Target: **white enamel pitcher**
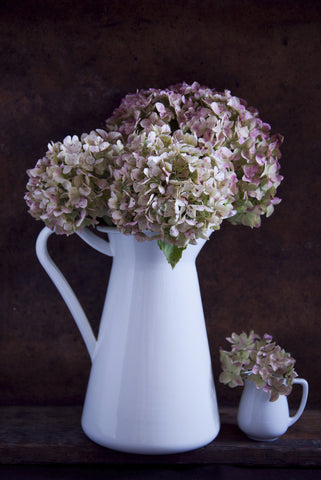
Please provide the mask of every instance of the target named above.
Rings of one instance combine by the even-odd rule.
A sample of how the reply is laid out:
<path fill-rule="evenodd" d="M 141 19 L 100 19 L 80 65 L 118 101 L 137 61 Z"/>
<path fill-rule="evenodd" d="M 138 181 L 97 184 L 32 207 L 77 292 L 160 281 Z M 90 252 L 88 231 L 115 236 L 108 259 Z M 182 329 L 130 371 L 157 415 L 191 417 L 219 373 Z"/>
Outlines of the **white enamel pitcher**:
<path fill-rule="evenodd" d="M 53 232 L 46 226 L 38 236 L 36 247 L 38 259 L 62 295 L 80 330 L 92 361 L 92 366 L 82 416 L 82 427 L 87 436 L 100 445 L 124 452 L 147 454 L 165 454 L 186 451 L 206 445 L 218 435 L 220 425 L 208 343 L 195 260 L 206 240 L 199 240 L 196 246 L 189 245 L 179 263 L 172 269 L 157 244 L 157 240 L 138 242 L 134 237 L 121 234 L 115 228 L 103 227 L 98 229 L 108 234 L 109 242 L 86 229 L 77 235 L 99 252 L 114 257 L 97 341 L 86 316 L 70 286 L 47 253 L 47 239 Z"/>

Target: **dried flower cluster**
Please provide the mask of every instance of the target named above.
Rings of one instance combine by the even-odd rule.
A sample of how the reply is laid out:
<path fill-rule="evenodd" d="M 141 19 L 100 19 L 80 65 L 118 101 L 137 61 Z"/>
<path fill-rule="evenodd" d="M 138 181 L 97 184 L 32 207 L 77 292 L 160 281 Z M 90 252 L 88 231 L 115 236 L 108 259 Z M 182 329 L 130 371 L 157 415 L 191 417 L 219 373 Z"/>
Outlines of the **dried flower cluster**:
<path fill-rule="evenodd" d="M 266 334 L 262 338 L 252 330 L 248 335 L 244 332 L 239 335 L 235 333 L 226 339 L 232 344 L 231 351 L 226 351 L 220 348 L 220 359 L 222 368 L 222 372 L 219 378 L 220 382 L 226 384 L 232 388 L 244 385 L 244 378 L 253 381 L 258 389 L 262 389 L 270 395 L 270 401 L 275 401 L 281 395 L 289 395 L 292 389 L 293 381 L 297 374 L 294 369 L 295 359 L 288 353 L 273 341 L 273 339 L 270 335 Z"/>
<path fill-rule="evenodd" d="M 88 225 L 94 225 L 98 223 L 97 218 L 106 216 L 106 207 L 109 197 L 108 160 L 106 156 L 106 149 L 110 146 L 106 138 L 106 133 L 100 129 L 89 134 L 83 134 L 80 139 L 76 135 L 72 137 L 68 136 L 63 141 L 49 144 L 46 156 L 38 160 L 35 168 L 28 170 L 29 180 L 27 186 L 28 191 L 25 197 L 31 215 L 37 219 L 43 220 L 47 226 L 59 234 L 70 234 Z"/>
<path fill-rule="evenodd" d="M 90 224 L 96 224 L 103 220 L 116 226 L 122 233 L 135 235 L 139 240 L 148 240 L 143 231 L 153 231 L 159 240 L 182 250 L 190 243 L 195 244 L 198 238 L 207 238 L 208 229 L 218 229 L 225 218 L 236 224 L 260 227 L 261 215 L 270 216 L 279 200 L 275 195 L 282 178 L 279 173 L 280 146 L 283 139 L 281 135 L 270 135 L 270 126 L 259 119 L 257 110 L 247 106 L 245 101 L 231 95 L 230 91 L 220 93 L 196 83 L 191 85 L 181 84 L 163 90 L 157 89 L 142 90 L 126 96 L 110 118 L 106 122 L 106 129 L 67 138 L 63 142 L 51 143 L 45 157 L 39 160 L 35 168 L 28 171 L 29 179 L 25 198 L 31 214 L 59 233 L 70 234 Z"/>

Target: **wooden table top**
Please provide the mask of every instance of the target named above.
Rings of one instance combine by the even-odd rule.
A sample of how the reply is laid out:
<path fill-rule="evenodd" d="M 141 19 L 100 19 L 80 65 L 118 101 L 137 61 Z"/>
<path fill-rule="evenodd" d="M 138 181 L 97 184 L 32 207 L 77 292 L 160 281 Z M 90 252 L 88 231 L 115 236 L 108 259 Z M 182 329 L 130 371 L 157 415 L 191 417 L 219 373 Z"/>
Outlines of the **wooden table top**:
<path fill-rule="evenodd" d="M 213 464 L 247 466 L 310 467 L 321 467 L 321 410 L 306 410 L 298 422 L 290 428 L 284 435 L 274 442 L 256 442 L 248 439 L 236 426 L 236 410 L 231 408 L 220 408 L 221 429 L 217 438 L 207 446 L 185 453 L 169 455 L 137 455 L 118 452 L 97 445 L 87 438 L 81 428 L 80 421 L 82 407 L 78 406 L 0 406 L 0 464 L 93 464 L 118 465 L 122 464 L 193 465 L 206 465 Z"/>

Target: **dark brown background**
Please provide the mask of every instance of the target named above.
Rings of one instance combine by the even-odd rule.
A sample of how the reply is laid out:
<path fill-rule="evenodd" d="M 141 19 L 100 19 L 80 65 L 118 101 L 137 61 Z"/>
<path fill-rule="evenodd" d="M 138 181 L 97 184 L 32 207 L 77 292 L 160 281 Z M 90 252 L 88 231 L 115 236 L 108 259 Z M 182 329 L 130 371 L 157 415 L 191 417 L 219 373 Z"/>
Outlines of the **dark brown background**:
<path fill-rule="evenodd" d="M 321 406 L 320 291 L 320 173 L 320 86 L 321 9 L 319 1 L 192 1 L 84 1 L 76 2 L 60 1 L 1 2 L 0 13 L 1 190 L 1 333 L 0 360 L 1 404 L 59 404 L 82 403 L 90 367 L 89 358 L 75 325 L 63 302 L 35 257 L 34 242 L 43 225 L 29 217 L 23 198 L 27 177 L 25 173 L 45 153 L 48 142 L 103 126 L 105 119 L 119 103 L 122 96 L 139 88 L 164 87 L 181 81 L 192 82 L 196 80 L 218 90 L 227 88 L 259 109 L 262 119 L 272 125 L 273 133 L 280 132 L 284 135 L 282 170 L 285 179 L 278 191 L 283 200 L 270 219 L 264 220 L 261 228 L 256 230 L 224 224 L 219 232 L 214 233 L 199 257 L 198 266 L 219 403 L 236 406 L 241 390 L 231 390 L 219 384 L 218 348 L 226 345 L 224 338 L 233 331 L 254 329 L 262 334 L 268 330 L 297 360 L 297 372 L 310 382 L 309 407 Z M 50 244 L 52 254 L 77 291 L 96 331 L 98 326 L 111 261 L 95 253 L 75 237 L 52 237 Z"/>

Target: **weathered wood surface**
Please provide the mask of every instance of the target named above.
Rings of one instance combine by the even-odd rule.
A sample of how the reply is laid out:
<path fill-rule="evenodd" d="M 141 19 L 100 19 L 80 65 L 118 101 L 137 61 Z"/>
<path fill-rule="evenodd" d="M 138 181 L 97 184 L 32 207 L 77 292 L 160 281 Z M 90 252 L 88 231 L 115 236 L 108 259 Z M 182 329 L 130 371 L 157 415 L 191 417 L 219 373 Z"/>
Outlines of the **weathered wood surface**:
<path fill-rule="evenodd" d="M 50 406 L 38 407 L 11 406 L 0 408 L 0 464 L 79 464 L 107 464 L 105 465 L 136 464 L 173 465 L 218 464 L 252 466 L 310 467 L 321 466 L 321 410 L 306 410 L 301 418 L 289 431 L 274 443 L 249 441 L 236 425 L 236 410 L 228 408 L 221 409 L 221 429 L 218 437 L 208 446 L 182 454 L 155 456 L 134 455 L 117 452 L 101 447 L 90 441 L 83 433 L 80 425 L 81 407 L 77 406 L 55 407 Z"/>

